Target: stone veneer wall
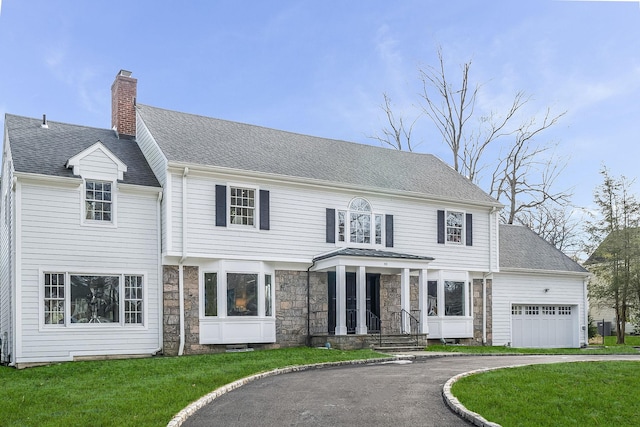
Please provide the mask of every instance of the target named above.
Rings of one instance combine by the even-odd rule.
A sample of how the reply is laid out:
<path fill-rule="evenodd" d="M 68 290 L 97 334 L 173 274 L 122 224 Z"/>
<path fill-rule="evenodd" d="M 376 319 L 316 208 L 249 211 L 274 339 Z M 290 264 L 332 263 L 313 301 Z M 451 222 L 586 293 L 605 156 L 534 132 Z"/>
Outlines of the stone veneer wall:
<path fill-rule="evenodd" d="M 482 294 L 482 279 L 473 279 L 473 304 L 474 310 L 473 317 L 473 323 L 474 335 L 473 344 L 478 345 L 482 345 L 482 325 L 483 321 Z M 486 324 L 486 333 L 487 345 L 492 345 L 492 279 L 486 279 L 486 311 L 487 315 Z"/>
<path fill-rule="evenodd" d="M 205 345 L 199 344 L 199 268 L 195 266 L 183 266 L 184 292 L 185 324 L 185 337 L 184 354 L 199 354 L 220 352 L 225 350 L 227 346 Z M 163 266 L 164 321 L 163 340 L 163 354 L 168 355 L 177 355 L 179 350 L 180 315 L 179 310 L 179 266 Z"/>
<path fill-rule="evenodd" d="M 307 271 L 286 271 L 280 270 L 275 272 L 276 345 L 261 345 L 261 347 L 284 347 L 306 345 L 307 331 Z M 183 270 L 184 277 L 185 305 L 185 354 L 197 354 L 224 351 L 227 346 L 199 344 L 199 267 L 185 266 Z M 179 348 L 179 266 L 163 266 L 164 324 L 163 338 L 165 355 L 177 355 Z M 310 321 L 309 328 L 312 335 L 322 335 L 327 334 L 328 306 L 327 273 L 310 273 Z M 381 275 L 380 280 L 381 318 L 384 333 L 397 333 L 396 328 L 392 328 L 393 313 L 401 311 L 400 282 L 400 275 Z M 482 344 L 482 279 L 473 279 L 474 327 L 474 343 Z M 410 302 L 411 310 L 418 310 L 418 277 L 410 277 Z M 491 345 L 491 280 L 487 280 L 487 343 Z"/>

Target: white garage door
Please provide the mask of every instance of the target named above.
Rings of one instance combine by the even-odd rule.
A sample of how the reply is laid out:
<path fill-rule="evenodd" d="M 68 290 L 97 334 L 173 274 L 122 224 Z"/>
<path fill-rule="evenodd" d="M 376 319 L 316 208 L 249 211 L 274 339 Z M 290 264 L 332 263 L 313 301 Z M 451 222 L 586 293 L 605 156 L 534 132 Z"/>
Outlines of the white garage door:
<path fill-rule="evenodd" d="M 548 348 L 560 348 L 579 347 L 579 341 L 577 325 L 578 310 L 577 306 L 563 305 L 512 305 L 512 347 Z"/>

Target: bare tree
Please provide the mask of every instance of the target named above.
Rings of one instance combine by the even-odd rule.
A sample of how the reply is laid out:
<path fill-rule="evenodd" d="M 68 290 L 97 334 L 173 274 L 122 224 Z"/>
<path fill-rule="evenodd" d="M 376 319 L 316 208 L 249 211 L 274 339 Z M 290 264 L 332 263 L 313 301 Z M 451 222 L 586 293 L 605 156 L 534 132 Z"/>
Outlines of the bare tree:
<path fill-rule="evenodd" d="M 483 155 L 488 146 L 499 138 L 513 133 L 508 126 L 518 111 L 528 102 L 529 98 L 521 91 L 516 94 L 508 111 L 503 116 L 493 112 L 478 119 L 479 123 L 470 122 L 471 118 L 476 118 L 476 104 L 481 84 L 471 85 L 470 78 L 471 60 L 462 65 L 461 79 L 459 87 L 454 87 L 448 80 L 442 51 L 439 47 L 437 52 L 438 58 L 438 67 L 429 66 L 418 71 L 422 85 L 422 91 L 421 96 L 426 104 L 422 107 L 424 112 L 436 126 L 444 141 L 451 150 L 454 169 L 471 180 L 476 182 L 478 173 L 483 166 L 482 161 Z"/>
<path fill-rule="evenodd" d="M 413 142 L 411 139 L 413 128 L 420 116 L 417 116 L 408 126 L 402 116 L 396 116 L 392 107 L 391 98 L 385 93 L 383 93 L 384 103 L 380 108 L 384 111 L 389 126 L 382 129 L 382 135 L 377 134 L 369 137 L 377 140 L 384 145 L 388 145 L 398 150 L 413 151 L 414 147 Z"/>
<path fill-rule="evenodd" d="M 519 222 L 530 226 L 541 235 L 548 235 L 547 226 L 552 223 L 560 224 L 564 219 L 564 229 L 570 228 L 570 218 L 559 214 L 569 207 L 570 191 L 555 191 L 554 183 L 565 166 L 561 159 L 548 156 L 553 146 L 537 144 L 536 140 L 543 131 L 556 124 L 565 113 L 553 115 L 548 108 L 541 122 L 536 116 L 522 121 L 521 116 L 523 107 L 532 99 L 523 92 L 517 92 L 506 110 L 502 113 L 493 111 L 482 115 L 477 112 L 478 98 L 482 85 L 471 83 L 471 60 L 462 64 L 460 77 L 454 80 L 459 84 L 452 84 L 447 71 L 442 50 L 437 48 L 438 65 L 419 68 L 419 78 L 421 85 L 422 111 L 434 124 L 451 153 L 451 162 L 454 169 L 477 184 L 485 184 L 489 193 L 507 206 L 502 219 L 508 223 Z M 411 140 L 415 120 L 408 127 L 402 117 L 395 116 L 389 96 L 384 93 L 384 109 L 389 126 L 383 130 L 382 136 L 373 138 L 396 149 L 412 151 L 415 147 Z M 499 143 L 503 154 L 494 160 L 485 161 L 490 147 L 496 151 Z M 481 173 L 486 169 L 493 169 L 493 173 L 489 180 L 481 179 Z M 554 239 L 554 245 L 564 247 L 564 241 Z M 566 234 L 558 233 L 558 238 Z"/>
<path fill-rule="evenodd" d="M 546 203 L 541 206 L 521 212 L 516 218 L 516 222 L 529 228 L 534 231 L 541 237 L 554 246 L 565 253 L 572 254 L 575 261 L 579 258 L 577 255 L 582 249 L 582 242 L 580 238 L 580 224 L 584 214 L 570 206 L 550 206 Z"/>
<path fill-rule="evenodd" d="M 554 183 L 564 168 L 564 164 L 552 156 L 545 156 L 553 147 L 549 145 L 539 145 L 535 143 L 535 137 L 543 131 L 554 125 L 565 113 L 553 116 L 548 109 L 541 123 L 537 123 L 536 118 L 532 118 L 518 129 L 515 134 L 515 139 L 506 156 L 500 158 L 493 172 L 489 193 L 507 206 L 502 215 L 504 222 L 510 224 L 515 222 L 518 215 L 550 204 L 560 207 L 568 206 L 572 194 L 567 191 L 554 191 Z M 538 214 L 551 213 L 552 206 L 539 210 Z"/>

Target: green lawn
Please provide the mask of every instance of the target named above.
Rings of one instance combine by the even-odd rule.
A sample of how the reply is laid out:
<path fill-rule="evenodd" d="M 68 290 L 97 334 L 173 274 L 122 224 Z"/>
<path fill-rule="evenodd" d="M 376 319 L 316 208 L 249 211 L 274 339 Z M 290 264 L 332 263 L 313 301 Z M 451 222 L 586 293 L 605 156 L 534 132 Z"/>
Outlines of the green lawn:
<path fill-rule="evenodd" d="M 347 351 L 308 348 L 289 349 L 193 356 L 65 363 L 21 370 L 0 366 L 0 426 L 164 426 L 178 412 L 190 403 L 223 385 L 253 374 L 287 366 L 326 362 L 383 357 L 369 350 Z"/>
<path fill-rule="evenodd" d="M 625 338 L 625 345 L 632 346 L 640 346 L 640 336 L 632 335 L 626 335 Z M 616 342 L 616 337 L 614 336 L 606 336 L 605 339 L 605 345 L 608 346 L 613 346 L 617 345 Z M 599 339 L 598 342 L 602 342 Z"/>
<path fill-rule="evenodd" d="M 608 340 L 604 342 L 608 345 L 604 347 L 591 347 L 583 349 L 570 348 L 566 349 L 545 349 L 523 348 L 515 348 L 500 346 L 473 346 L 451 345 L 429 345 L 425 350 L 435 352 L 445 352 L 475 354 L 636 354 L 639 352 L 631 345 L 618 345 L 610 344 Z M 613 343 L 615 343 L 615 337 L 606 337 L 613 338 Z"/>
<path fill-rule="evenodd" d="M 503 369 L 465 377 L 453 385 L 452 392 L 468 409 L 481 414 L 487 419 L 500 424 L 504 427 L 515 426 L 523 427 L 534 426 L 538 427 L 549 426 L 637 426 L 640 409 L 640 381 L 640 362 L 589 362 L 542 365 Z"/>

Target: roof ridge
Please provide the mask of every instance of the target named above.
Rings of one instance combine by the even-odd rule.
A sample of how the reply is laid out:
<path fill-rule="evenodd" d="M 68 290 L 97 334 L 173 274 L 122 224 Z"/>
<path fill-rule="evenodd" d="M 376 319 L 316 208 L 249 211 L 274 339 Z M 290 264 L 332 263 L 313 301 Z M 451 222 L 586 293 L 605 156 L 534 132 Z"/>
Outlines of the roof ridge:
<path fill-rule="evenodd" d="M 86 129 L 91 129 L 116 132 L 112 129 L 107 127 L 100 127 L 84 125 L 53 120 L 49 120 L 47 117 L 47 123 L 50 124 L 52 123 L 61 125 L 70 126 Z M 40 122 L 42 122 L 42 119 L 33 117 L 18 115 L 9 113 L 5 113 L 5 117 L 11 116 L 15 118 L 24 119 Z"/>
<path fill-rule="evenodd" d="M 335 142 L 351 144 L 367 149 L 386 150 L 392 152 L 403 153 L 400 155 L 414 155 L 431 157 L 436 159 L 453 169 L 453 167 L 437 156 L 431 153 L 425 153 L 401 150 L 394 149 L 386 147 L 351 141 L 344 139 L 329 138 L 321 136 L 286 130 L 234 120 L 220 118 L 208 116 L 201 114 L 185 112 L 139 103 L 135 107 L 147 108 L 164 111 L 168 113 L 180 114 L 199 118 L 207 120 L 216 121 L 245 126 L 260 129 L 297 136 Z M 459 175 L 465 178 L 469 178 Z"/>

